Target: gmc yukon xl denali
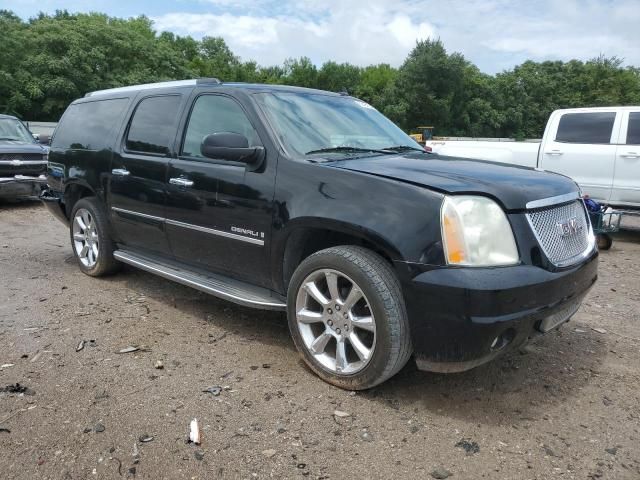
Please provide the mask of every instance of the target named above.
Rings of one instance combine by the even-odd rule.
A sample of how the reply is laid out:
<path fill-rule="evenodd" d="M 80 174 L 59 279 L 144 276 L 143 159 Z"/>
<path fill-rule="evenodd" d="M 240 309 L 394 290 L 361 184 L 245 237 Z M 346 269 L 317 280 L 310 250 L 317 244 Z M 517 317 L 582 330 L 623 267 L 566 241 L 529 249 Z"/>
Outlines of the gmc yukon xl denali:
<path fill-rule="evenodd" d="M 81 271 L 93 277 L 114 273 L 123 262 L 245 306 L 286 311 L 292 337 L 306 364 L 323 379 L 345 389 L 365 389 L 381 383 L 399 371 L 413 355 L 420 369 L 451 373 L 475 367 L 569 320 L 597 278 L 597 251 L 592 230 L 577 184 L 567 177 L 527 168 L 430 154 L 367 103 L 346 95 L 293 87 L 222 83 L 213 78 L 126 87 L 93 92 L 69 105 L 53 138 L 48 167 L 48 188 L 41 197 L 53 214 L 68 225 L 72 247 Z"/>

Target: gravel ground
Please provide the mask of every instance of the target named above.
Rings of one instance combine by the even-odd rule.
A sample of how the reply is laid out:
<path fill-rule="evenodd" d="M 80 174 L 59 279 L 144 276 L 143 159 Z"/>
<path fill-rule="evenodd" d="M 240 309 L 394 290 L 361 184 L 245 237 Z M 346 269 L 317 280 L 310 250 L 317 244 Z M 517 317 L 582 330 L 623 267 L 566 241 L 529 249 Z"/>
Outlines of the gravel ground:
<path fill-rule="evenodd" d="M 107 280 L 82 276 L 72 257 L 66 229 L 35 202 L 0 205 L 0 453 L 0 479 L 172 478 L 446 478 L 537 479 L 640 478 L 640 280 L 640 232 L 617 235 L 612 250 L 601 253 L 600 278 L 577 315 L 564 327 L 490 364 L 462 374 L 442 375 L 420 372 L 410 365 L 392 380 L 372 390 L 356 394 L 336 389 L 320 381 L 303 366 L 290 340 L 284 315 L 242 308 L 129 267 Z M 197 418 L 204 434 L 201 446 L 185 443 L 191 419 Z M 117 353 L 127 346 L 138 346 L 136 353 Z M 218 396 L 204 391 L 213 386 L 222 387 Z M 18 383 L 27 390 L 21 393 L 8 391 Z"/>

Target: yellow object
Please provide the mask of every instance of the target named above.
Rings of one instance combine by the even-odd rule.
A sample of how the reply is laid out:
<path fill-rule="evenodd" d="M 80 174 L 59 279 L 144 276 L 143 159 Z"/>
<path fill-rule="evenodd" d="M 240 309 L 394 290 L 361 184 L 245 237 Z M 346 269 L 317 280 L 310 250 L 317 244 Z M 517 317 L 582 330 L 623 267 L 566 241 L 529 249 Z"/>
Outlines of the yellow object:
<path fill-rule="evenodd" d="M 409 135 L 420 144 L 424 145 L 426 141 L 431 139 L 434 127 L 432 126 L 419 126 L 415 129 L 420 133 L 413 133 Z"/>

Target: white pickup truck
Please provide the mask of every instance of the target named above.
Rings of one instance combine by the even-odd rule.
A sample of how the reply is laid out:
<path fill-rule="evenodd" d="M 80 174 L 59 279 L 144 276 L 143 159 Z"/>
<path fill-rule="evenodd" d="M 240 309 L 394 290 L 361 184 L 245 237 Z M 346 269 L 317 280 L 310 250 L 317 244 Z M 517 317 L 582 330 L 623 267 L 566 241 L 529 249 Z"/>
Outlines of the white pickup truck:
<path fill-rule="evenodd" d="M 602 203 L 615 206 L 640 208 L 640 107 L 600 107 L 556 110 L 550 116 L 541 142 L 508 142 L 461 140 L 432 140 L 425 143 L 436 153 L 441 155 L 481 159 L 491 161 L 521 165 L 560 173 L 571 177 L 581 186 L 583 193 Z"/>

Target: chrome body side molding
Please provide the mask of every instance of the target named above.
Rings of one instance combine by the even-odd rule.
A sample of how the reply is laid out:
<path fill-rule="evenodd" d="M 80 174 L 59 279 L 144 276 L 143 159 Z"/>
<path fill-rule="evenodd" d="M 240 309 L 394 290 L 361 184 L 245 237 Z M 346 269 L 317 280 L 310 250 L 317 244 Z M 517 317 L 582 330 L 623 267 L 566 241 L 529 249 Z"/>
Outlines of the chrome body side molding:
<path fill-rule="evenodd" d="M 247 237 L 240 235 L 223 231 L 200 226 L 186 223 L 170 219 L 165 219 L 165 223 L 171 225 L 189 229 L 195 230 L 214 235 L 221 236 L 258 245 L 263 246 L 264 244 L 264 240 L 256 238 Z"/>
<path fill-rule="evenodd" d="M 121 214 L 136 216 L 147 219 L 162 222 L 164 222 L 164 218 L 146 214 L 141 213 L 116 207 L 112 207 L 112 210 L 118 213 L 123 213 Z"/>
<path fill-rule="evenodd" d="M 112 211 L 127 215 L 138 216 L 146 219 L 160 222 L 166 224 L 198 231 L 205 233 L 224 237 L 257 245 L 260 246 L 264 246 L 264 240 L 262 239 L 249 237 L 206 227 L 196 225 L 156 216 L 141 213 L 116 207 L 111 207 Z"/>

